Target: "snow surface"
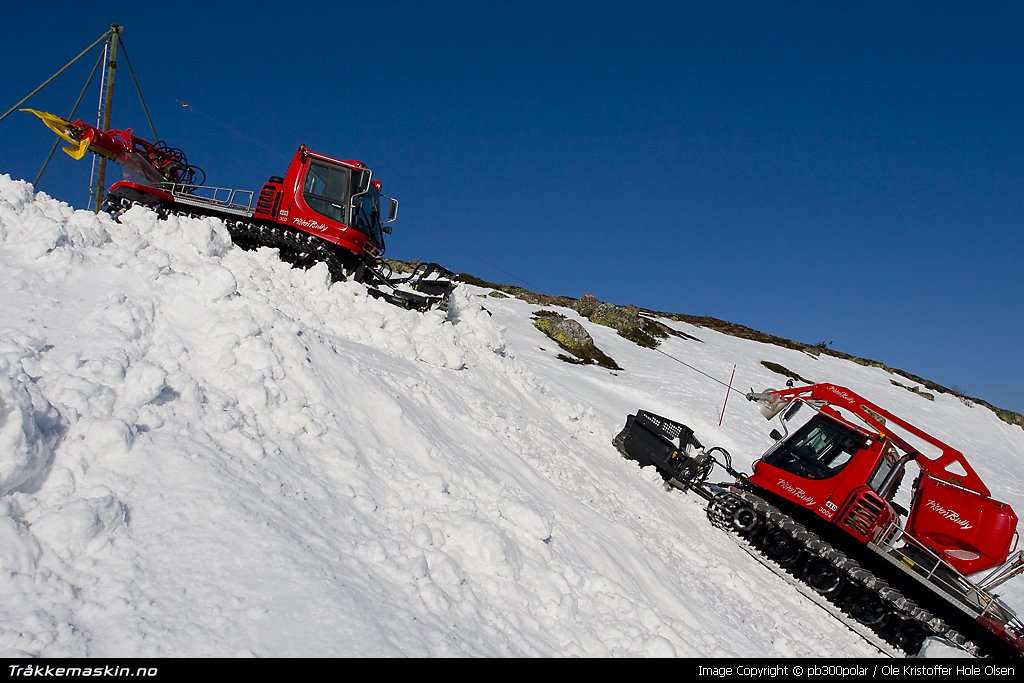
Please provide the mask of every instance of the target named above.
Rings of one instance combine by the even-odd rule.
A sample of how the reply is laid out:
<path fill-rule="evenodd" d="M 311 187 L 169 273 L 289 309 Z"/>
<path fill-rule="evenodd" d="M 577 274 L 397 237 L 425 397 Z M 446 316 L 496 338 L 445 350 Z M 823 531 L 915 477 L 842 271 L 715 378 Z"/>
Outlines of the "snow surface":
<path fill-rule="evenodd" d="M 369 297 L 358 283 L 330 284 L 324 267 L 293 271 L 268 250 L 245 252 L 233 247 L 220 221 L 168 218 L 136 207 L 115 222 L 35 193 L 31 185 L 0 175 L 0 656 L 177 657 L 847 657 L 880 656 L 877 650 L 746 554 L 731 537 L 709 526 L 699 498 L 665 487 L 656 473 L 621 457 L 610 443 L 629 414 L 641 408 L 686 422 L 704 443 L 728 448 L 742 470 L 767 446 L 772 425 L 735 393 L 719 426 L 726 389 L 665 354 L 727 381 L 735 363 L 737 388 L 760 390 L 786 381 L 760 364 L 772 360 L 810 379 L 847 385 L 962 449 L 997 497 L 1024 511 L 1018 455 L 1024 452 L 1024 431 L 945 394 L 931 402 L 891 383 L 894 376 L 880 369 L 763 344 L 674 321 L 667 324 L 699 339 L 669 338 L 658 351 L 643 349 L 565 308 L 557 311 L 579 320 L 623 371 L 567 364 L 530 320 L 539 307 L 460 284 L 448 312 L 410 313 Z M 1010 582 L 1003 599 L 1020 611 L 1024 586 Z M 924 653 L 951 654 L 934 643 Z"/>

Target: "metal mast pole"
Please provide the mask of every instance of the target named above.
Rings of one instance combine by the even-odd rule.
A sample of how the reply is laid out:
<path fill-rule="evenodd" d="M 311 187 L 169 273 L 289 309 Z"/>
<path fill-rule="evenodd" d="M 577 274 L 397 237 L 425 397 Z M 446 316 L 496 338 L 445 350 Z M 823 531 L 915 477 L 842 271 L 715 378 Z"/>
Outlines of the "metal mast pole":
<path fill-rule="evenodd" d="M 108 44 L 109 56 L 106 66 L 105 89 L 104 101 L 101 119 L 98 127 L 103 131 L 109 130 L 113 97 L 114 77 L 117 66 L 116 60 L 119 37 L 123 29 L 121 25 L 111 24 L 110 36 Z M 104 196 L 106 163 L 106 157 L 100 155 L 96 184 L 94 190 L 95 201 L 94 212 L 99 213 Z"/>
<path fill-rule="evenodd" d="M 87 208 L 94 208 L 100 206 L 96 196 L 97 174 L 99 159 L 100 155 L 96 154 L 91 156 L 90 167 L 90 172 Z M 105 67 L 100 73 L 99 93 L 97 101 L 96 118 L 96 123 L 97 127 L 101 125 L 105 89 L 105 85 L 107 78 L 107 70 Z M 109 53 L 109 40 L 104 44 L 100 59 L 104 65 L 109 61 L 108 57 Z M 111 32 L 108 30 L 107 35 Z"/>

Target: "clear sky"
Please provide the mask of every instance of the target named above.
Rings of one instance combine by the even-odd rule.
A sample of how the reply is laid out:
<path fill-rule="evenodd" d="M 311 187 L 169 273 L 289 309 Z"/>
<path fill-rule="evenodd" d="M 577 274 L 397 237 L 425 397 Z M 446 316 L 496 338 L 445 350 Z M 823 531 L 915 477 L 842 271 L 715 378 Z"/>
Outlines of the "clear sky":
<path fill-rule="evenodd" d="M 1024 202 L 1024 4 L 1016 2 L 708 3 L 638 1 L 624 4 L 548 1 L 499 4 L 471 2 L 265 3 L 176 6 L 113 2 L 96 11 L 71 2 L 21 4 L 5 10 L 0 110 L 6 111 L 115 23 L 124 25 L 124 45 L 160 138 L 184 151 L 214 185 L 252 188 L 283 172 L 298 145 L 368 163 L 402 207 L 387 253 L 396 258 L 440 261 L 452 269 L 541 291 L 726 319 L 774 334 L 877 360 L 1013 410 L 1024 412 L 1021 299 Z M 55 137 L 31 116 L 17 112 L 0 122 L 0 172 L 33 180 Z M 52 161 L 37 188 L 78 206 L 87 203 L 89 165 L 60 155 Z M 66 116 L 99 54 L 97 49 L 27 103 Z M 114 124 L 152 138 L 127 68 L 117 73 Z M 79 114 L 94 120 L 98 93 L 92 87 Z"/>

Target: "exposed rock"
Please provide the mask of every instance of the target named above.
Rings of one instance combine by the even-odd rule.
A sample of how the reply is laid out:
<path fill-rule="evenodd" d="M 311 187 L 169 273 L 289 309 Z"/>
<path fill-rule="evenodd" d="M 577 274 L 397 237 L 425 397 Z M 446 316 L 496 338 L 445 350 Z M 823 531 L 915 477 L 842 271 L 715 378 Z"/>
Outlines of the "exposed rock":
<path fill-rule="evenodd" d="M 598 364 L 604 367 L 615 370 L 622 370 L 615 361 L 597 348 L 591 336 L 580 323 L 552 311 L 538 311 L 535 315 L 534 326 L 554 341 L 565 351 L 573 355 L 573 359 L 560 355 L 561 359 L 571 362 L 586 364 Z"/>
<path fill-rule="evenodd" d="M 934 394 L 923 391 L 922 387 L 913 387 L 902 384 L 894 380 L 889 381 L 894 385 L 900 387 L 917 394 L 928 400 L 934 401 Z"/>
<path fill-rule="evenodd" d="M 1000 419 L 1009 424 L 1024 428 L 1024 415 L 1011 411 L 994 408 L 992 408 L 995 413 Z"/>
<path fill-rule="evenodd" d="M 621 306 L 600 301 L 588 293 L 574 302 L 573 308 L 579 313 L 593 322 L 616 329 L 619 335 L 647 348 L 656 348 L 660 343 L 659 339 L 664 339 L 670 336 L 689 336 L 671 329 L 656 321 L 643 317 L 639 308 L 633 305 Z"/>

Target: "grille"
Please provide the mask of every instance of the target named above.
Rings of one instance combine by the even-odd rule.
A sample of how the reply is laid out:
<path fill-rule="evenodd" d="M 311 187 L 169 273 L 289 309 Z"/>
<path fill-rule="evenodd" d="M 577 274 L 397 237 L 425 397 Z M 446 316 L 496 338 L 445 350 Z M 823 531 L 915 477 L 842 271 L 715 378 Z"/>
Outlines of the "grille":
<path fill-rule="evenodd" d="M 866 537 L 872 529 L 876 527 L 878 521 L 885 509 L 885 504 L 883 500 L 873 493 L 867 492 L 859 496 L 852 505 L 844 520 L 845 524 L 860 535 Z"/>

